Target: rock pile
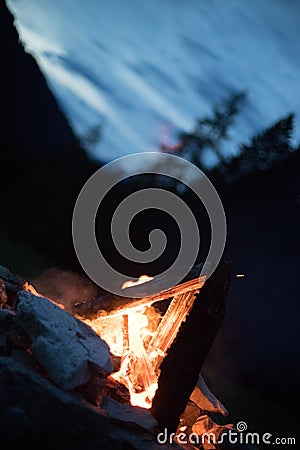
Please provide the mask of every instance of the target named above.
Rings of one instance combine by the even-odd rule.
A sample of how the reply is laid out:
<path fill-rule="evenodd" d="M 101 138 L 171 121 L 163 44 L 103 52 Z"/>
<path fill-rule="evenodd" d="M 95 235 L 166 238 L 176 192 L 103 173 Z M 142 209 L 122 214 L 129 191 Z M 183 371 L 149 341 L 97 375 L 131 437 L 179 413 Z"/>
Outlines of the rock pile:
<path fill-rule="evenodd" d="M 182 429 L 188 437 L 192 433 L 200 438 L 207 433 L 214 433 L 218 438 L 229 429 L 233 429 L 232 425 L 224 426 L 218 425 L 217 414 L 227 415 L 227 411 L 220 401 L 210 392 L 201 375 L 181 419 L 177 434 L 172 438 L 168 437 L 162 442 L 157 437 L 163 434 L 150 411 L 130 405 L 128 390 L 109 375 L 118 369 L 118 359 L 111 354 L 108 346 L 88 325 L 69 314 L 51 300 L 41 296 L 24 280 L 0 266 L 0 433 L 1 445 L 6 449 L 21 449 L 96 450 L 102 449 L 121 450 L 163 450 L 201 448 L 205 449 L 230 447 L 213 445 L 205 440 L 196 446 L 176 440 Z"/>

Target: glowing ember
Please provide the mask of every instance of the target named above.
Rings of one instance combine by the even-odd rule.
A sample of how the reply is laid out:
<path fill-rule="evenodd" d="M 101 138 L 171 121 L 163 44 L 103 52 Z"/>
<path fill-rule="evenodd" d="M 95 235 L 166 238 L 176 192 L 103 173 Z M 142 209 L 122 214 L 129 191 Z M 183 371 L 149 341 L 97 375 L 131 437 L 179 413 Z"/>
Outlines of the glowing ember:
<path fill-rule="evenodd" d="M 101 316 L 93 320 L 85 320 L 108 344 L 113 354 L 122 358 L 120 370 L 111 376 L 126 386 L 130 393 L 131 404 L 146 408 L 150 408 L 157 388 L 157 375 L 155 372 L 146 350 L 160 319 L 160 314 L 152 307 L 147 307 L 143 306 L 138 309 L 126 310 L 126 314 L 121 315 L 112 313 L 108 316 Z"/>
<path fill-rule="evenodd" d="M 181 324 L 185 320 L 193 305 L 196 295 L 204 283 L 205 276 L 182 284 L 153 296 L 144 298 L 138 305 L 133 300 L 132 304 L 122 309 L 117 309 L 108 315 L 103 311 L 94 319 L 84 321 L 96 331 L 99 336 L 107 342 L 112 353 L 117 356 L 121 357 L 121 363 L 120 370 L 111 375 L 116 380 L 125 385 L 129 390 L 131 404 L 145 408 L 151 408 L 153 399 L 158 385 L 159 368 L 166 353 L 175 338 Z M 168 299 L 173 297 L 164 317 L 151 305 L 155 302 Z M 124 283 L 123 288 L 134 286 L 154 279 L 143 274 L 137 281 Z"/>

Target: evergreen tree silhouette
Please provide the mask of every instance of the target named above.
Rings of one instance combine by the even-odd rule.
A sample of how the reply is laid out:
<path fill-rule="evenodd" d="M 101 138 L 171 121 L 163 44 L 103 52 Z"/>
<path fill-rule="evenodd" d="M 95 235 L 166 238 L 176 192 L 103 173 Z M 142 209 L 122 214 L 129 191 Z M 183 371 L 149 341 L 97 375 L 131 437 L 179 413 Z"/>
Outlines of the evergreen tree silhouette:
<path fill-rule="evenodd" d="M 218 170 L 228 182 L 235 181 L 248 174 L 253 173 L 259 173 L 267 170 L 286 159 L 296 150 L 291 143 L 291 139 L 294 127 L 294 114 L 291 114 L 279 120 L 274 124 L 252 138 L 250 144 L 241 146 L 240 154 L 227 162 L 223 161 L 218 168 Z"/>
<path fill-rule="evenodd" d="M 226 99 L 215 105 L 211 116 L 208 116 L 198 120 L 195 128 L 191 133 L 183 132 L 179 136 L 182 144 L 181 146 L 180 153 L 195 164 L 200 167 L 202 166 L 202 160 L 203 150 L 207 148 L 212 150 L 217 156 L 219 160 L 223 159 L 221 148 L 222 141 L 228 139 L 228 130 L 233 123 L 236 116 L 238 114 L 246 96 L 245 92 L 238 92 L 231 95 Z"/>

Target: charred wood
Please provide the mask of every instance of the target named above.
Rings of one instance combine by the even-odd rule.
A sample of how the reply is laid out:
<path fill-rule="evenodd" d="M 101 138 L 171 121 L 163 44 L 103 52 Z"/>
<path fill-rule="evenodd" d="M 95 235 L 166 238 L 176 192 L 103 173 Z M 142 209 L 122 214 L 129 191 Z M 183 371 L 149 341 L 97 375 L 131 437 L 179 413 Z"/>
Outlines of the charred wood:
<path fill-rule="evenodd" d="M 200 370 L 219 328 L 225 312 L 225 304 L 230 280 L 231 266 L 229 262 L 222 262 L 213 275 L 208 279 L 195 300 L 194 305 L 186 321 L 182 324 L 176 337 L 160 367 L 161 371 L 158 383 L 158 388 L 153 401 L 152 411 L 161 429 L 167 428 L 168 432 L 176 432 L 180 416 L 184 410 L 197 382 Z"/>
<path fill-rule="evenodd" d="M 125 314 L 126 309 L 138 308 L 144 306 L 150 305 L 156 302 L 162 301 L 181 294 L 199 289 L 204 285 L 205 277 L 200 278 L 196 278 L 190 279 L 180 284 L 160 292 L 141 298 L 135 298 L 135 295 L 142 295 L 143 291 L 141 289 L 137 290 L 137 287 L 126 288 L 126 293 L 132 293 L 132 297 L 124 297 L 110 294 L 106 294 L 100 297 L 81 303 L 77 303 L 74 307 L 74 313 L 85 318 L 92 318 L 96 315 L 102 312 L 107 313 L 115 312 L 120 312 L 120 314 Z"/>

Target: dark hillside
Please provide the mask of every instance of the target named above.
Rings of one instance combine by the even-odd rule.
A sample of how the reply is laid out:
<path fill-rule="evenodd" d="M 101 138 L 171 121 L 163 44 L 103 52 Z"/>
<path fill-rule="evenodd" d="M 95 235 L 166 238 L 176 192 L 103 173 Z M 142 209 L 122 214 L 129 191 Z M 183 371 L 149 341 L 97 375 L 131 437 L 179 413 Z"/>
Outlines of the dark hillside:
<path fill-rule="evenodd" d="M 1 222 L 13 237 L 31 242 L 38 250 L 50 257 L 53 262 L 68 265 L 74 258 L 70 233 L 72 209 L 77 196 L 84 182 L 99 165 L 90 161 L 76 139 L 67 121 L 58 106 L 34 58 L 25 52 L 13 23 L 13 17 L 2 0 L 0 4 L 0 52 L 2 61 L 0 73 L 1 107 L 0 134 L 0 159 L 1 175 L 0 182 Z"/>

